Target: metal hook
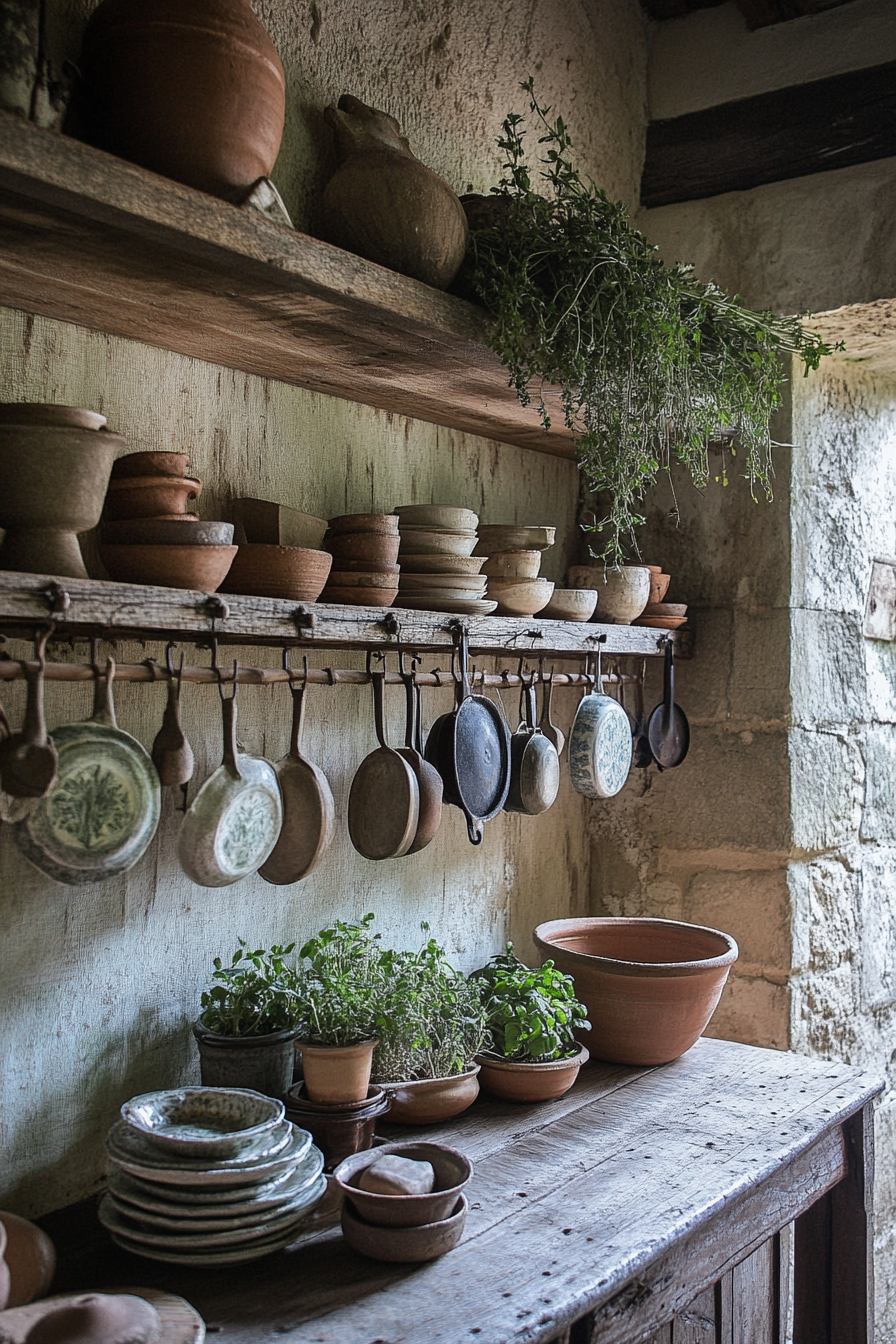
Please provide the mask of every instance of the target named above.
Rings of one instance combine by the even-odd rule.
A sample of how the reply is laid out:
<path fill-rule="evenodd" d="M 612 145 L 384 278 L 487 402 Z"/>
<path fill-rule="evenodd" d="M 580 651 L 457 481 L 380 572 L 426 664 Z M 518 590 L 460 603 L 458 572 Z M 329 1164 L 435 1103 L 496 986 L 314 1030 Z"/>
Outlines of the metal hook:
<path fill-rule="evenodd" d="M 220 698 L 223 702 L 226 698 L 224 694 L 224 677 L 222 672 L 215 662 L 214 669 L 218 678 L 218 689 Z M 237 697 L 238 681 L 237 683 L 238 667 L 238 662 L 234 659 L 232 678 L 233 692 L 230 699 L 235 701 Z"/>
<path fill-rule="evenodd" d="M 98 661 L 99 639 L 95 637 L 90 639 L 90 660 L 94 678 L 98 681 L 103 674 L 99 667 Z"/>

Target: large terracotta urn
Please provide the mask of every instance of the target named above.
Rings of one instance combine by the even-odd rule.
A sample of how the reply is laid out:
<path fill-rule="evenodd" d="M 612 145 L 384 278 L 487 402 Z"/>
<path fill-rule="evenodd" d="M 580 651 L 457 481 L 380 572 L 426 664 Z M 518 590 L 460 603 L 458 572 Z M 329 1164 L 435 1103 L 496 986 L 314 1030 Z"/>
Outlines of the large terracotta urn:
<path fill-rule="evenodd" d="M 342 95 L 337 106 L 325 108 L 325 119 L 334 128 L 341 165 L 326 187 L 319 208 L 318 232 L 324 240 L 439 289 L 445 289 L 457 273 L 465 253 L 469 229 L 461 202 L 447 182 L 415 157 L 395 118 L 372 108 L 350 95 Z"/>
<path fill-rule="evenodd" d="M 89 136 L 101 148 L 200 190 L 238 203 L 258 179 L 270 175 L 278 154 L 284 126 L 285 84 L 282 66 L 271 40 L 245 0 L 103 0 L 88 22 L 82 54 L 85 112 Z"/>

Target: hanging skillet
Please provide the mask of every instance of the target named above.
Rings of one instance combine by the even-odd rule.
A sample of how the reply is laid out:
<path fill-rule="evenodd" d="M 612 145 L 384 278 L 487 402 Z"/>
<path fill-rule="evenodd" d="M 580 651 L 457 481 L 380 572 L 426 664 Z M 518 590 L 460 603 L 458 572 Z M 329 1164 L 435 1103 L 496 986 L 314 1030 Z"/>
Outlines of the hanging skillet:
<path fill-rule="evenodd" d="M 400 857 L 408 853 L 415 839 L 419 820 L 420 794 L 416 775 L 406 759 L 386 744 L 383 707 L 384 670 L 373 671 L 368 657 L 368 671 L 373 688 L 376 733 L 379 746 L 363 760 L 352 781 L 348 807 L 348 828 L 353 845 L 366 859 L 377 860 Z"/>
<path fill-rule="evenodd" d="M 674 702 L 674 670 L 673 641 L 667 638 L 665 645 L 664 676 L 664 699 L 651 713 L 647 728 L 650 749 L 660 769 L 668 769 L 680 765 L 687 755 L 690 738 L 689 724 L 683 710 Z"/>
<path fill-rule="evenodd" d="M 469 840 L 478 846 L 482 840 L 484 823 L 495 817 L 504 807 L 510 785 L 510 734 L 496 704 L 484 696 L 471 694 L 468 671 L 468 649 L 466 628 L 455 628 L 458 651 L 459 677 L 456 686 L 456 709 L 436 720 L 427 739 L 425 757 L 437 769 L 443 780 L 445 801 L 460 808 L 466 817 Z"/>
<path fill-rule="evenodd" d="M 592 799 L 611 798 L 623 788 L 631 768 L 633 743 L 630 723 L 626 713 L 618 701 L 602 693 L 600 655 L 598 651 L 596 677 L 590 676 L 591 689 L 579 703 L 569 739 L 569 766 L 571 782 L 578 792 Z"/>
<path fill-rule="evenodd" d="M 523 686 L 521 697 L 521 723 L 511 738 L 511 774 L 510 787 L 505 807 L 505 811 L 529 815 L 539 815 L 549 809 L 557 797 L 560 783 L 560 768 L 558 750 L 535 723 L 536 706 L 535 675 L 533 671 L 527 685 Z"/>

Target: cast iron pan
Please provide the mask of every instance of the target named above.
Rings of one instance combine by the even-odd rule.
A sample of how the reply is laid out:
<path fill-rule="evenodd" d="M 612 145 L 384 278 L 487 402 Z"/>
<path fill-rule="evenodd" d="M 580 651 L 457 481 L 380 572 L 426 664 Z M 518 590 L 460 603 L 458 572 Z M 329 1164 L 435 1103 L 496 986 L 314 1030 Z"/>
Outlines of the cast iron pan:
<path fill-rule="evenodd" d="M 683 711 L 674 701 L 674 668 L 672 639 L 668 639 L 665 648 L 664 677 L 664 699 L 653 711 L 648 722 L 647 731 L 650 747 L 654 758 L 661 769 L 673 768 L 681 764 L 688 752 L 690 737 L 688 721 Z"/>

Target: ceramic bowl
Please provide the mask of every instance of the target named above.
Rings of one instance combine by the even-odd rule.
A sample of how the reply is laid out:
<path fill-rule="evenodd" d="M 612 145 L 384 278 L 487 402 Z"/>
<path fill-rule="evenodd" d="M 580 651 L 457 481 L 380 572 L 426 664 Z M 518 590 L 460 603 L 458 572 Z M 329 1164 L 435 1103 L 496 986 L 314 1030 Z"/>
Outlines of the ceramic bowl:
<path fill-rule="evenodd" d="M 476 532 L 480 520 L 476 512 L 463 508 L 432 505 L 407 505 L 395 507 L 394 512 L 399 518 L 399 530 L 404 531 L 406 527 L 428 527 L 442 530 Z"/>
<path fill-rule="evenodd" d="M 121 582 L 214 592 L 222 585 L 237 554 L 238 547 L 227 545 L 165 545 L 128 544 L 124 545 L 100 545 L 100 553 L 103 563 L 112 579 Z"/>
<path fill-rule="evenodd" d="M 225 591 L 249 595 L 287 599 L 302 602 L 313 602 L 317 600 L 330 573 L 332 558 L 326 551 L 303 548 L 258 544 L 240 545 L 227 577 Z"/>
<path fill-rule="evenodd" d="M 329 520 L 329 532 L 334 535 L 342 533 L 369 532 L 385 535 L 398 535 L 399 527 L 399 520 L 396 514 L 372 514 L 354 514 L 338 516 Z"/>
<path fill-rule="evenodd" d="M 402 568 L 399 579 L 399 590 L 403 592 L 438 592 L 442 590 L 458 593 L 466 592 L 472 595 L 484 595 L 488 581 L 485 576 L 452 574 L 448 575 L 430 574 L 417 575 Z"/>
<path fill-rule="evenodd" d="M 454 614 L 480 616 L 485 616 L 495 613 L 497 606 L 497 602 L 475 598 L 468 594 L 463 597 L 437 596 L 430 594 L 425 596 L 406 594 L 398 596 L 394 604 L 398 608 Z"/>
<path fill-rule="evenodd" d="M 334 569 L 330 574 L 328 580 L 328 587 L 347 588 L 357 588 L 386 589 L 394 592 L 396 588 L 396 573 L 382 573 L 374 571 L 344 571 Z"/>
<path fill-rule="evenodd" d="M 310 1145 L 304 1157 L 273 1180 L 263 1184 L 208 1191 L 197 1191 L 190 1187 L 169 1187 L 144 1181 L 113 1168 L 109 1173 L 108 1186 L 120 1206 L 127 1205 L 141 1211 L 144 1216 L 211 1228 L 215 1224 L 230 1226 L 241 1221 L 258 1222 L 261 1214 L 270 1211 L 276 1212 L 290 1204 L 318 1178 L 323 1168 L 323 1157 L 318 1146 Z"/>
<path fill-rule="evenodd" d="M 549 549 L 554 543 L 557 528 L 545 526 L 479 525 L 476 553 L 489 556 L 499 552 L 523 550 L 532 550 L 543 551 Z"/>
<path fill-rule="evenodd" d="M 201 495 L 202 483 L 191 477 L 148 475 L 142 477 L 132 477 L 110 480 L 104 506 L 104 518 L 110 521 L 166 516 L 186 513 L 188 502 L 195 500 Z"/>
<path fill-rule="evenodd" d="M 631 725 L 628 716 L 617 700 L 607 695 L 593 693 L 584 696 L 579 702 L 568 741 L 568 758 L 570 779 L 577 792 L 591 799 L 605 799 L 615 796 L 624 787 L 632 766 L 633 744 Z"/>
<path fill-rule="evenodd" d="M 106 417 L 89 409 L 45 403 L 13 402 L 0 404 L 0 424 L 54 426 L 98 430 L 107 424 Z"/>
<path fill-rule="evenodd" d="M 530 1103 L 551 1100 L 563 1095 L 573 1086 L 581 1067 L 589 1060 L 589 1051 L 580 1045 L 576 1053 L 561 1059 L 543 1062 L 508 1060 L 484 1052 L 476 1057 L 481 1066 L 480 1079 L 485 1092 L 500 1099 L 523 1103 Z"/>
<path fill-rule="evenodd" d="M 178 1159 L 168 1156 L 158 1157 L 146 1141 L 122 1121 L 112 1127 L 106 1141 L 107 1154 L 111 1163 L 121 1171 L 145 1181 L 156 1182 L 166 1187 L 179 1186 L 197 1190 L 208 1188 L 223 1189 L 261 1185 L 280 1173 L 292 1172 L 311 1146 L 311 1135 L 284 1120 L 285 1137 L 275 1130 L 276 1139 L 272 1140 L 271 1147 L 244 1159 L 224 1159 L 214 1162 L 198 1159 Z"/>
<path fill-rule="evenodd" d="M 320 601 L 324 603 L 391 608 L 398 595 L 398 588 L 395 583 L 391 588 L 353 587 L 345 587 L 328 584 L 321 594 Z"/>
<path fill-rule="evenodd" d="M 476 533 L 443 531 L 439 532 L 423 529 L 407 529 L 402 530 L 399 554 L 403 560 L 405 554 L 424 555 L 445 555 L 461 557 L 471 557 L 477 542 Z"/>
<path fill-rule="evenodd" d="M 336 569 L 340 567 L 338 562 L 345 559 L 395 564 L 399 554 L 399 538 L 397 534 L 391 535 L 374 532 L 360 532 L 341 534 L 335 534 L 328 532 L 324 540 L 324 548 L 334 556 L 337 562 Z"/>
<path fill-rule="evenodd" d="M 727 934 L 710 928 L 656 918 L 619 918 L 583 917 L 551 921 L 536 928 L 533 938 L 544 960 L 551 957 L 558 969 L 575 977 L 576 995 L 586 1005 L 592 1030 L 578 1033 L 596 1058 L 633 1065 L 656 1065 L 676 1059 L 696 1042 L 711 1018 L 738 952 L 736 941 Z"/>
<path fill-rule="evenodd" d="M 113 465 L 111 475 L 113 481 L 128 478 L 154 477 L 185 478 L 192 467 L 187 454 L 163 451 L 142 451 L 124 455 L 116 459 Z"/>
<path fill-rule="evenodd" d="M 401 568 L 410 573 L 425 574 L 460 575 L 472 576 L 480 574 L 483 564 L 483 558 L 468 556 L 412 554 L 401 551 Z"/>
<path fill-rule="evenodd" d="M 459 1196 L 472 1177 L 472 1164 L 464 1154 L 453 1148 L 441 1144 L 424 1142 L 398 1142 L 383 1145 L 348 1158 L 336 1167 L 333 1176 L 345 1199 L 366 1222 L 383 1227 L 415 1227 L 439 1221 L 449 1216 L 456 1205 Z M 436 1175 L 433 1192 L 420 1195 L 374 1193 L 357 1187 L 363 1171 L 387 1154 L 430 1163 Z"/>
<path fill-rule="evenodd" d="M 341 1223 L 344 1238 L 352 1248 L 373 1259 L 398 1263 L 416 1263 L 430 1261 L 440 1257 L 457 1246 L 462 1238 L 468 1207 L 465 1195 L 460 1195 L 450 1215 L 445 1220 L 416 1227 L 383 1227 L 369 1224 L 355 1213 L 347 1202 L 343 1206 Z"/>
<path fill-rule="evenodd" d="M 491 577 L 506 578 L 531 579 L 538 577 L 542 556 L 541 551 L 536 550 L 499 551 L 489 556 L 483 563 L 483 573 Z"/>
<path fill-rule="evenodd" d="M 401 566 L 397 563 L 359 559 L 352 559 L 341 557 L 333 562 L 339 573 L 346 574 L 359 573 L 397 576 L 400 572 Z"/>
<path fill-rule="evenodd" d="M 479 1094 L 478 1072 L 480 1066 L 471 1063 L 462 1073 L 443 1078 L 381 1083 L 391 1100 L 389 1123 L 408 1124 L 433 1124 L 452 1118 L 468 1108 Z"/>
<path fill-rule="evenodd" d="M 168 1090 L 138 1095 L 123 1105 L 120 1112 L 124 1121 L 162 1151 L 186 1156 L 223 1158 L 236 1157 L 256 1147 L 284 1118 L 283 1102 L 246 1089 L 204 1088 L 200 1087 Z"/>
<path fill-rule="evenodd" d="M 645 608 L 642 614 L 645 616 L 662 617 L 681 618 L 687 615 L 687 604 L 667 603 L 657 602 L 659 603 L 649 603 Z"/>
<path fill-rule="evenodd" d="M 106 522 L 101 525 L 101 540 L 104 545 L 126 545 L 141 544 L 171 546 L 190 545 L 232 545 L 234 532 L 233 524 L 219 521 L 200 521 L 195 514 L 183 514 L 174 519 L 137 519 L 114 522 Z"/>
<path fill-rule="evenodd" d="M 554 590 L 554 583 L 545 579 L 520 580 L 516 579 L 496 579 L 490 578 L 488 582 L 488 597 L 498 603 L 497 611 L 498 615 L 523 616 L 531 616 L 541 611 L 550 600 Z"/>
<path fill-rule="evenodd" d="M 598 592 L 598 604 L 601 622 L 628 624 L 643 612 L 650 594 L 650 572 L 645 566 L 626 566 L 616 569 L 599 566 L 575 566 L 568 571 L 569 587 L 593 589 Z"/>
<path fill-rule="evenodd" d="M 598 591 L 589 589 L 559 589 L 555 588 L 550 600 L 540 613 L 543 618 L 581 622 L 587 622 L 592 618 L 598 605 Z"/>

